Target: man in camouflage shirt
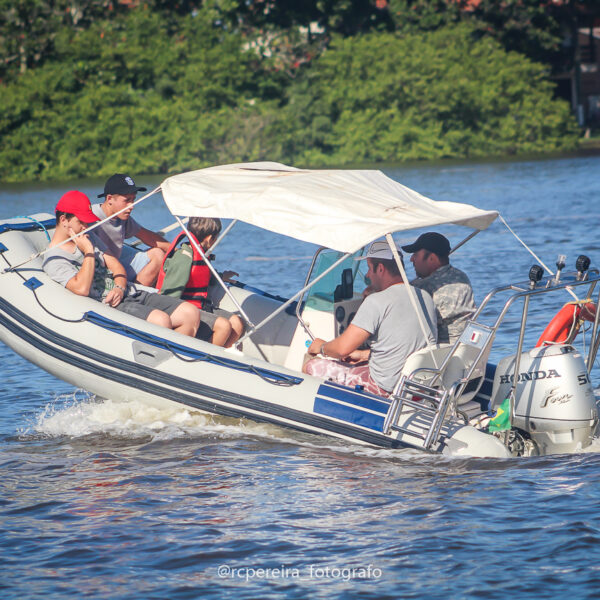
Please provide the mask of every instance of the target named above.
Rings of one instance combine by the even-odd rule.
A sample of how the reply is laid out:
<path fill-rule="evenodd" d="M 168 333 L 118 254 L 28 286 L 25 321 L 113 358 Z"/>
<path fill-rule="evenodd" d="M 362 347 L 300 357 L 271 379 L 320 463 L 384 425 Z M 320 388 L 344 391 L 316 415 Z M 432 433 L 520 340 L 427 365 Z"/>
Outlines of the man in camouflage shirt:
<path fill-rule="evenodd" d="M 421 235 L 413 244 L 401 247 L 407 252 L 412 254 L 411 258 L 417 277 L 411 284 L 420 289 L 427 291 L 433 298 L 437 313 L 438 343 L 454 342 L 459 336 L 476 309 L 473 296 L 473 291 L 468 276 L 462 271 L 449 264 L 450 245 L 447 237 L 435 232 L 429 232 Z"/>

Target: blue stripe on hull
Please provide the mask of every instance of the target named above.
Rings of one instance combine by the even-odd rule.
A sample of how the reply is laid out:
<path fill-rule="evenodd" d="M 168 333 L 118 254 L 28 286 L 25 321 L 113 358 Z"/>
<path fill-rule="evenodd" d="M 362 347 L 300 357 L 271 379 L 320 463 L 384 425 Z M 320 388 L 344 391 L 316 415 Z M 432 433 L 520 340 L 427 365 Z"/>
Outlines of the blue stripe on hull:
<path fill-rule="evenodd" d="M 349 388 L 331 382 L 327 382 L 319 386 L 317 393 L 320 396 L 334 400 L 338 400 L 348 404 L 352 404 L 384 415 L 387 414 L 390 402 L 367 392 L 353 390 Z"/>
<path fill-rule="evenodd" d="M 356 425 L 380 432 L 383 430 L 384 417 L 376 415 L 348 406 L 333 402 L 324 398 L 316 397 L 314 405 L 314 412 L 320 414 L 331 417 Z"/>

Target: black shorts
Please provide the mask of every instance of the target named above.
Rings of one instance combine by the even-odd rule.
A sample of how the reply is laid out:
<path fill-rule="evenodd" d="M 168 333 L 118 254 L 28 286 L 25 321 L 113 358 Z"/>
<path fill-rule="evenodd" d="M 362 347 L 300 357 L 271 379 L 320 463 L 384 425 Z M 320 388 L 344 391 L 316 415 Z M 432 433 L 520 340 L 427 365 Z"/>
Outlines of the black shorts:
<path fill-rule="evenodd" d="M 155 293 L 151 293 L 144 291 L 139 291 L 129 295 L 115 308 L 120 311 L 142 319 L 146 320 L 153 310 L 159 310 L 165 312 L 170 316 L 180 304 L 184 302 L 183 300 Z"/>

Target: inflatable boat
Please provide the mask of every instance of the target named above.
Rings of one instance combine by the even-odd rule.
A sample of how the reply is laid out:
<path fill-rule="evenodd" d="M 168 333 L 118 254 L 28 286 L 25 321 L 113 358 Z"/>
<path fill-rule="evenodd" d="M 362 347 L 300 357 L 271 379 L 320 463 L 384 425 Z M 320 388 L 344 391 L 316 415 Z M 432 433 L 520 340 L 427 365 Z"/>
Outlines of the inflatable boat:
<path fill-rule="evenodd" d="M 214 167 L 169 177 L 153 193 L 161 191 L 167 207 L 185 231 L 185 217 L 204 216 L 233 219 L 224 234 L 230 235 L 237 220 L 320 246 L 309 266 L 304 287 L 291 297 L 276 296 L 244 283 L 224 284 L 219 277 L 211 295 L 216 306 L 242 314 L 247 330 L 235 348 L 227 349 L 153 325 L 86 297 L 77 296 L 48 278 L 42 269 L 43 256 L 55 225 L 54 215 L 40 214 L 0 221 L 0 340 L 27 360 L 59 378 L 102 398 L 140 401 L 160 407 L 174 403 L 208 414 L 245 418 L 378 447 L 415 448 L 431 453 L 487 457 L 575 452 L 593 443 L 599 416 L 589 374 L 600 342 L 597 314 L 590 305 L 599 277 L 582 256 L 575 271 L 542 277 L 541 268 L 532 268 L 528 281 L 492 289 L 455 344 L 427 348 L 411 355 L 389 399 L 369 393 L 359 386 L 351 388 L 301 373 L 307 347 L 314 338 L 332 339 L 346 328 L 362 300 L 358 258 L 372 241 L 383 238 L 391 242 L 394 232 L 451 223 L 467 229 L 469 237 L 487 228 L 499 214 L 464 204 L 430 200 L 376 171 L 302 170 L 276 163 L 252 163 Z M 544 293 L 565 296 L 567 292 L 575 298 L 537 348 L 525 349 L 523 345 L 529 302 Z M 513 353 L 493 365 L 488 362 L 495 335 L 510 307 L 522 300 L 522 325 Z M 587 358 L 571 344 L 582 322 L 581 310 L 587 310 L 592 336 Z M 507 298 L 492 323 L 482 321 L 485 308 L 503 293 Z M 505 426 L 497 426 L 499 415 L 505 414 Z"/>

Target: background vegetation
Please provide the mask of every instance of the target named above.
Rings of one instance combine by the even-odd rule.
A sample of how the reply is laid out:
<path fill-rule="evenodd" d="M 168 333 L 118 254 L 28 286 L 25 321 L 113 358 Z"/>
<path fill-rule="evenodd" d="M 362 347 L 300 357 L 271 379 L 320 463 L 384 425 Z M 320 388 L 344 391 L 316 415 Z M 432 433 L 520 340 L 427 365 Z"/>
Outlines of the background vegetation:
<path fill-rule="evenodd" d="M 307 166 L 339 165 L 412 159 L 501 155 L 574 149 L 580 134 L 565 100 L 555 99 L 549 77 L 553 66 L 569 58 L 560 42 L 572 16 L 565 7 L 531 0 L 463 2 L 459 0 L 324 0 L 320 1 L 286 0 L 141 1 L 131 0 L 0 0 L 0 177 L 5 181 L 67 178 L 107 174 L 123 170 L 138 174 L 176 172 L 218 163 L 253 160 L 277 160 Z"/>

